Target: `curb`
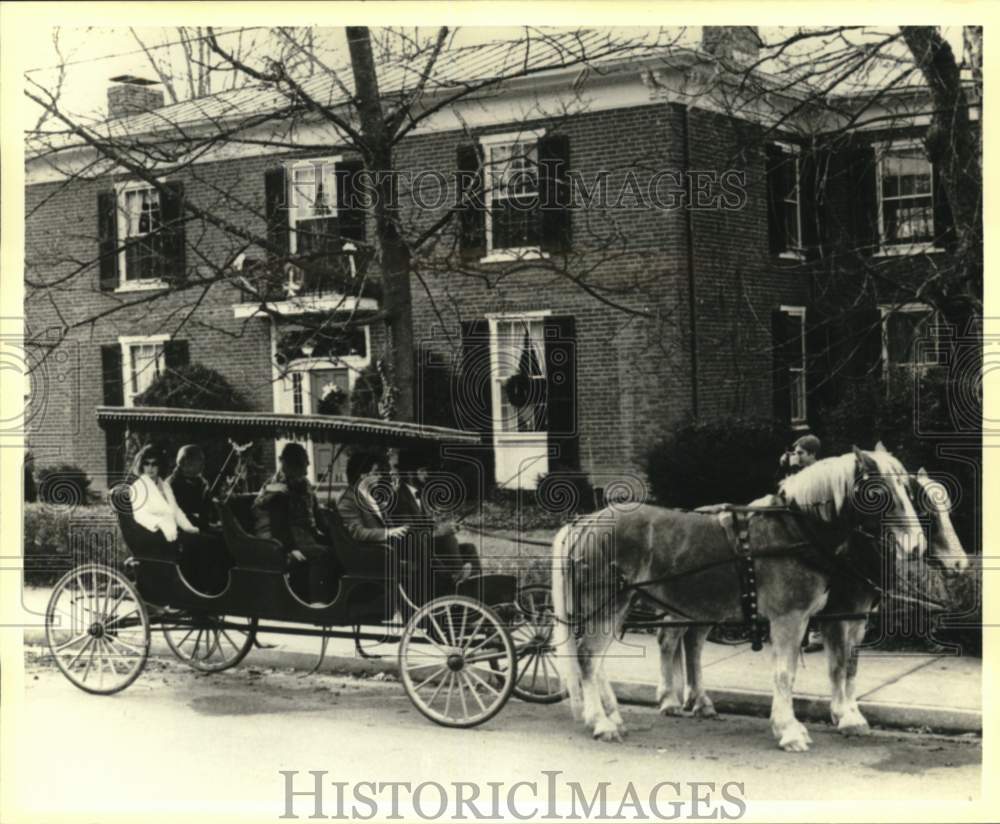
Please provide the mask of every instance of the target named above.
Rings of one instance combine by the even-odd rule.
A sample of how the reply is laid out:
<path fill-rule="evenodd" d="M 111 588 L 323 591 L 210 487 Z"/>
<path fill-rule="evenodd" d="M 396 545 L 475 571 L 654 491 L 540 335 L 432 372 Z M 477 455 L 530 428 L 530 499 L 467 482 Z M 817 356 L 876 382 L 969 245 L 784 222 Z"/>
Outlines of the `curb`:
<path fill-rule="evenodd" d="M 872 726 L 896 729 L 919 728 L 937 733 L 954 734 L 982 733 L 982 714 L 978 711 L 909 704 L 861 700 L 858 706 Z M 370 677 L 381 673 L 398 677 L 399 669 L 395 652 L 382 658 L 368 659 L 332 654 L 327 655 L 318 671 L 325 674 Z M 720 713 L 761 717 L 769 717 L 771 705 L 771 693 L 725 688 L 710 689 L 712 701 Z M 316 664 L 319 648 L 318 639 L 316 653 L 269 649 L 254 649 L 241 666 L 254 665 L 279 669 L 312 670 Z M 626 681 L 611 681 L 618 698 L 622 703 L 657 707 L 655 684 Z M 794 699 L 795 714 L 801 721 L 829 723 L 829 698 L 817 696 L 799 696 Z M 24 643 L 45 646 L 44 630 L 27 628 L 24 632 Z M 151 647 L 152 654 L 171 655 L 164 641 L 154 634 Z"/>

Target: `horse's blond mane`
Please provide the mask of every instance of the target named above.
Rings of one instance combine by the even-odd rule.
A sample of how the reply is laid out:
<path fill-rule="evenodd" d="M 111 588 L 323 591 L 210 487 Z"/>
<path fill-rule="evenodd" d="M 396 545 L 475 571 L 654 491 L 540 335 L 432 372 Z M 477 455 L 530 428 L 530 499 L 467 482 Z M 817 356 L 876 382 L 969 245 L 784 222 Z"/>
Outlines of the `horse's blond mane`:
<path fill-rule="evenodd" d="M 816 507 L 821 515 L 828 518 L 841 513 L 845 502 L 851 493 L 855 475 L 856 461 L 854 454 L 850 453 L 823 459 L 784 479 L 780 485 L 780 490 L 788 500 L 804 507 Z"/>

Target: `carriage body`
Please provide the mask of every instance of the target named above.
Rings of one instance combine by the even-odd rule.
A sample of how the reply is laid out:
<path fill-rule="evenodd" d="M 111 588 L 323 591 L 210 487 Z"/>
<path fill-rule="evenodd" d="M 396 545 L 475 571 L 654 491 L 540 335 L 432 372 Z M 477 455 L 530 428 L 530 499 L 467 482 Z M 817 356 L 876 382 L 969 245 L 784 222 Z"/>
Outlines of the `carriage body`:
<path fill-rule="evenodd" d="M 549 634 L 537 626 L 543 592 L 537 587 L 520 592 L 515 575 L 477 575 L 454 583 L 447 570 L 432 569 L 433 522 L 417 518 L 406 536 L 387 545 L 358 542 L 349 534 L 335 507 L 320 507 L 340 571 L 325 603 L 312 606 L 295 591 L 296 566 L 280 542 L 253 534 L 251 511 L 254 494 L 229 494 L 216 501 L 223 542 L 232 561 L 224 587 L 208 589 L 187 572 L 178 545 L 135 523 L 127 487 L 118 486 L 109 495 L 122 537 L 130 553 L 129 574 L 100 565 L 70 571 L 54 589 L 47 616 L 48 643 L 61 670 L 76 685 L 91 692 L 110 693 L 127 687 L 141 671 L 150 648 L 150 627 L 161 629 L 172 652 L 198 670 L 215 672 L 237 665 L 250 651 L 259 631 L 318 635 L 328 637 L 353 637 L 358 651 L 361 625 L 382 625 L 376 637 L 398 641 L 402 680 L 412 700 L 429 719 L 450 726 L 473 726 L 493 716 L 512 693 L 529 700 L 560 700 L 561 690 L 553 668 L 539 687 L 519 684 L 516 664 L 527 657 L 529 665 L 543 655 Z M 98 408 L 101 426 L 124 426 L 147 434 L 189 432 L 192 440 L 219 437 L 244 439 L 306 436 L 339 443 L 403 447 L 419 443 L 478 443 L 477 434 L 448 429 L 354 418 L 197 411 L 150 408 Z M 483 689 L 487 707 L 479 695 L 482 673 L 455 669 L 464 649 L 478 651 L 471 665 L 486 666 L 491 674 Z M 483 711 L 451 709 L 456 681 L 460 690 L 471 690 Z M 89 680 L 95 650 L 109 658 L 110 683 L 105 688 L 105 669 L 100 669 L 100 686 Z M 442 652 L 441 673 L 420 658 L 421 644 Z M 261 620 L 317 627 L 314 631 L 260 625 Z M 74 629 L 58 630 L 68 613 L 72 615 Z M 119 611 L 97 618 L 102 603 Z M 444 709 L 433 705 L 440 692 L 448 699 Z M 462 638 L 457 626 L 474 628 L 474 634 Z M 391 623 L 395 613 L 407 618 L 404 625 Z M 139 624 L 145 629 L 141 636 L 127 634 Z M 91 613 L 79 621 L 80 603 Z M 120 676 L 114 660 L 127 665 Z M 123 618 L 122 603 L 132 611 Z"/>

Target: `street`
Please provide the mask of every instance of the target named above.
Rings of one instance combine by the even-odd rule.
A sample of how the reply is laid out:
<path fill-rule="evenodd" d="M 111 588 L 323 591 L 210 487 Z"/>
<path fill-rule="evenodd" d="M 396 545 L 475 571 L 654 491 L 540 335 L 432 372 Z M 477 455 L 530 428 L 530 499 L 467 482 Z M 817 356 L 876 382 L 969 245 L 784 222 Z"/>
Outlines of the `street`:
<path fill-rule="evenodd" d="M 512 699 L 498 717 L 476 730 L 449 730 L 428 722 L 410 703 L 399 683 L 256 668 L 249 662 L 232 671 L 205 677 L 169 659 L 151 658 L 143 675 L 128 690 L 111 697 L 92 696 L 73 688 L 51 664 L 30 650 L 26 659 L 26 698 L 17 758 L 23 776 L 54 776 L 58 779 L 38 784 L 31 800 L 38 814 L 75 809 L 95 814 L 152 808 L 210 814 L 256 813 L 260 820 L 273 820 L 285 812 L 285 779 L 278 771 L 293 771 L 296 792 L 312 788 L 309 771 L 326 771 L 325 782 L 393 781 L 486 782 L 546 781 L 543 771 L 560 771 L 562 782 L 577 782 L 590 797 L 601 781 L 611 782 L 609 815 L 618 808 L 622 787 L 630 781 L 644 799 L 658 782 L 740 782 L 744 801 L 880 799 L 968 800 L 979 796 L 981 740 L 879 731 L 864 739 L 845 739 L 825 725 L 809 725 L 815 744 L 811 752 L 796 756 L 776 749 L 765 719 L 725 716 L 719 719 L 665 718 L 648 708 L 624 707 L 630 733 L 621 746 L 592 742 L 572 720 L 567 705 L 535 706 Z M 311 797 L 297 797 L 293 812 L 304 819 L 314 812 Z M 334 792 L 329 788 L 323 814 L 336 813 Z"/>

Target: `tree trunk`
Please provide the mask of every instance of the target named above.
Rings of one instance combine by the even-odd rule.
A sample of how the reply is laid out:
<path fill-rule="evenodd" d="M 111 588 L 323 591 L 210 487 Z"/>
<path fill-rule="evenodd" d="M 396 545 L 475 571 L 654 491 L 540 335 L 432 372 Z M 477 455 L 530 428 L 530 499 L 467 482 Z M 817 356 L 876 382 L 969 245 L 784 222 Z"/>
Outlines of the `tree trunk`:
<path fill-rule="evenodd" d="M 360 130 L 365 142 L 361 147 L 366 170 L 376 176 L 375 187 L 377 200 L 374 206 L 378 252 L 383 288 L 383 310 L 386 316 L 387 348 L 387 368 L 383 374 L 385 398 L 393 399 L 385 412 L 399 420 L 414 420 L 414 353 L 412 303 L 410 280 L 411 252 L 399 229 L 398 214 L 392 175 L 394 168 L 392 137 L 386 126 L 368 27 L 347 27 L 347 36 L 355 85 L 355 99 L 360 119 Z"/>

